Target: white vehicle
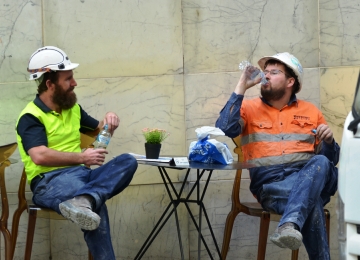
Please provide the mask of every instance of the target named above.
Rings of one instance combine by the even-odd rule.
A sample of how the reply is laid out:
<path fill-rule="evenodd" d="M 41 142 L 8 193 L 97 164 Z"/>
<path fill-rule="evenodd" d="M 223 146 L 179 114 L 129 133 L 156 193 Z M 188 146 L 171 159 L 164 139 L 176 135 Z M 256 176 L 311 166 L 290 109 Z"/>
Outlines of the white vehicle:
<path fill-rule="evenodd" d="M 340 153 L 338 188 L 338 208 L 339 238 L 339 256 L 340 260 L 360 260 L 360 187 L 359 189 L 360 181 L 360 76 L 359 74 L 352 110 L 348 115 L 345 122 L 344 127 Z"/>

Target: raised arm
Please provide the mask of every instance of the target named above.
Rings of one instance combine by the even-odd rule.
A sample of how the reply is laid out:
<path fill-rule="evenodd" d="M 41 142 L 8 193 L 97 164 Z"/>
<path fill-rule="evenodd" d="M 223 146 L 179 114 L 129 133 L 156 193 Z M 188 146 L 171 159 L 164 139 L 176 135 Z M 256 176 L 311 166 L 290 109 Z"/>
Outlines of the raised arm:
<path fill-rule="evenodd" d="M 239 123 L 240 117 L 240 110 L 246 90 L 254 86 L 260 82 L 262 78 L 258 78 L 254 80 L 250 80 L 250 76 L 255 68 L 253 67 L 247 67 L 241 76 L 236 86 L 234 91 L 231 95 L 230 98 L 224 107 L 220 112 L 220 115 L 216 122 L 215 126 L 219 128 L 224 132 L 227 137 L 233 138 L 241 134 L 242 129 Z"/>

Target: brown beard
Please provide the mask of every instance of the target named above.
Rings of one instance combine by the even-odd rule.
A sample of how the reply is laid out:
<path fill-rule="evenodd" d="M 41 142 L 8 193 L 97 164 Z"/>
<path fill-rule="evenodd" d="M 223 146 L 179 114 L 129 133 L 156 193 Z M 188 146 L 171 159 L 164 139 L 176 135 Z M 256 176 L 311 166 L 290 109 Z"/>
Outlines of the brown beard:
<path fill-rule="evenodd" d="M 55 89 L 54 94 L 52 98 L 52 101 L 59 106 L 60 109 L 69 109 L 73 107 L 76 104 L 77 100 L 76 94 L 74 92 L 70 92 L 74 89 L 70 89 L 66 91 L 62 89 L 62 87 L 56 83 L 55 84 Z"/>
<path fill-rule="evenodd" d="M 261 86 L 261 95 L 265 100 L 270 101 L 276 101 L 282 98 L 285 94 L 285 88 L 280 89 L 276 90 L 272 89 L 270 85 L 269 88 L 270 89 L 263 89 Z"/>

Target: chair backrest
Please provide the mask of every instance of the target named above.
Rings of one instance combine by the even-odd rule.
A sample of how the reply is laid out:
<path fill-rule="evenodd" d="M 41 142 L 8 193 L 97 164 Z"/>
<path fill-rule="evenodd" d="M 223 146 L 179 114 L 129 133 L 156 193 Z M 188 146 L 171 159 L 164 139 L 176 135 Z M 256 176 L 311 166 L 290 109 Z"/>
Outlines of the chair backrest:
<path fill-rule="evenodd" d="M 235 202 L 235 205 L 240 205 L 240 197 L 239 195 L 240 191 L 241 179 L 242 173 L 242 169 L 238 169 L 235 176 L 232 194 L 232 199 L 234 204 Z M 234 152 L 238 155 L 238 160 L 239 162 L 243 162 L 244 159 L 241 147 L 241 137 L 240 135 L 232 139 L 234 143 L 237 146 L 234 148 Z"/>
<path fill-rule="evenodd" d="M 6 145 L 0 146 L 0 165 L 6 161 L 13 153 L 16 149 L 17 147 L 17 143 L 11 143 Z"/>
<path fill-rule="evenodd" d="M 232 139 L 234 143 L 237 146 L 234 148 L 234 152 L 238 155 L 238 160 L 239 162 L 243 162 L 244 158 L 243 159 L 243 154 L 241 146 L 241 137 L 240 135 Z"/>

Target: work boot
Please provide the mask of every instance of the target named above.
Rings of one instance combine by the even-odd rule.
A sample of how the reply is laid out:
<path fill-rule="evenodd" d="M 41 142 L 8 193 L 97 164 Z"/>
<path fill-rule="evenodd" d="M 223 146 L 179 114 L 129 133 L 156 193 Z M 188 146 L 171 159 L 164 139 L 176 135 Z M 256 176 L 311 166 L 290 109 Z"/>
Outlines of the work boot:
<path fill-rule="evenodd" d="M 274 243 L 276 245 L 281 248 L 286 248 L 286 246 L 282 243 L 280 241 L 280 232 L 279 234 L 278 229 L 277 227 L 275 231 L 270 237 L 270 241 Z"/>
<path fill-rule="evenodd" d="M 70 220 L 75 223 L 81 227 L 81 229 L 88 230 L 93 230 L 97 229 L 100 223 L 100 217 L 96 213 L 92 211 L 91 203 L 93 199 L 88 195 L 83 195 L 81 196 L 77 196 L 72 199 L 63 202 L 59 204 L 59 208 L 62 215 L 66 218 Z"/>
<path fill-rule="evenodd" d="M 274 233 L 270 237 L 270 241 L 271 241 L 278 246 L 282 248 L 288 248 L 292 250 L 298 250 L 302 243 L 302 234 L 295 228 L 297 228 L 296 224 L 289 222 L 288 222 L 278 227 L 277 227 Z"/>

